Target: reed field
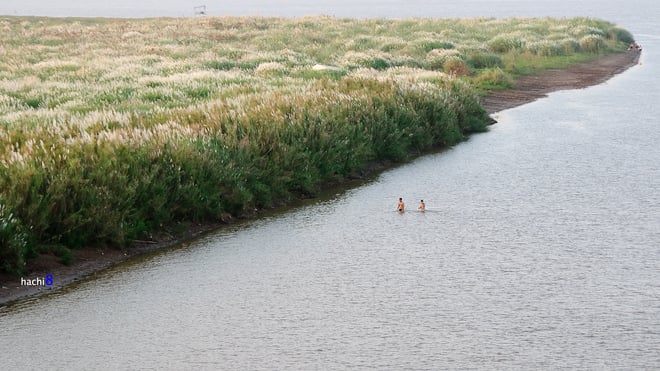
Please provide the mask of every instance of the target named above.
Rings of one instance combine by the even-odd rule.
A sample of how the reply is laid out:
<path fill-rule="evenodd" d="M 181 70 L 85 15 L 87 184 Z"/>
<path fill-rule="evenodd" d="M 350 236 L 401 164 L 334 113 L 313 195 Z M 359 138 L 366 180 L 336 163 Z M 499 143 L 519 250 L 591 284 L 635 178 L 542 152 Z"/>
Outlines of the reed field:
<path fill-rule="evenodd" d="M 463 141 L 470 132 L 485 131 L 489 118 L 479 103 L 479 95 L 487 90 L 512 87 L 515 76 L 567 65 L 623 49 L 633 39 L 629 32 L 608 22 L 594 19 L 449 19 L 361 20 L 326 17 L 286 18 L 256 18 L 68 19 L 0 16 L 0 271 L 23 274 L 30 259 L 45 252 L 70 257 L 70 249 L 98 245 L 128 248 L 131 242 L 178 223 L 216 221 L 250 214 L 256 209 L 280 205 L 295 197 L 314 195 L 323 186 L 359 173 L 372 163 L 405 161 L 410 155 Z"/>

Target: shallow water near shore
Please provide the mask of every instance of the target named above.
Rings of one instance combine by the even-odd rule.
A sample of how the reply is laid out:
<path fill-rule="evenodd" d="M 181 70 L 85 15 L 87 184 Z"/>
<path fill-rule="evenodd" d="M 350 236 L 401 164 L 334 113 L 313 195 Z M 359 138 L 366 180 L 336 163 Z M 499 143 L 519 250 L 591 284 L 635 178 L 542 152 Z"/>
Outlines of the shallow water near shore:
<path fill-rule="evenodd" d="M 620 3 L 574 2 L 559 8 L 543 1 L 535 2 L 534 15 L 587 15 L 617 21 L 633 32 L 644 48 L 641 64 L 601 85 L 586 89 L 553 93 L 549 98 L 496 114 L 498 122 L 489 133 L 473 136 L 468 142 L 388 171 L 361 186 L 311 201 L 298 207 L 217 231 L 183 246 L 158 252 L 104 271 L 64 290 L 0 309 L 0 352 L 5 369 L 327 369 L 575 369 L 654 369 L 660 366 L 660 146 L 658 91 L 660 32 L 656 25 L 659 6 L 653 2 L 633 3 L 632 9 L 619 10 Z M 505 2 L 504 9 L 532 9 L 528 1 Z M 454 14 L 445 4 L 418 15 Z M 409 210 L 402 215 L 394 211 L 398 197 L 403 197 Z M 358 4 L 359 16 L 381 16 Z M 418 200 L 425 199 L 428 212 L 416 212 Z M 456 17 L 483 9 L 456 10 Z"/>

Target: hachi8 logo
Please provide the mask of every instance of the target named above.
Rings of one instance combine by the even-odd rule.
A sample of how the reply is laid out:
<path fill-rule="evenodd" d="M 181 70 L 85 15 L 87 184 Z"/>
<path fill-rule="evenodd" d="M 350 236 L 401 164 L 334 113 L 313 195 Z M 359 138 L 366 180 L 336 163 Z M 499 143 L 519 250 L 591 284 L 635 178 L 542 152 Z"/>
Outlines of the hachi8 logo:
<path fill-rule="evenodd" d="M 43 277 L 39 277 L 31 279 L 21 278 L 21 285 L 24 286 L 52 286 L 54 283 L 53 275 L 51 274 L 47 274 Z"/>

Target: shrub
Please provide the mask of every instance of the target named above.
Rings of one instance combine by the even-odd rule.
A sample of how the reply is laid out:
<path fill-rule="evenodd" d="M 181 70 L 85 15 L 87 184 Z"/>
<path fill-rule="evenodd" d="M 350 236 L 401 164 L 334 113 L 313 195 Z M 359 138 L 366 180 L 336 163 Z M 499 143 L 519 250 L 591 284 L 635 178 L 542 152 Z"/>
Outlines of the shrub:
<path fill-rule="evenodd" d="M 437 71 L 438 70 L 442 71 L 444 68 L 446 62 L 451 58 L 458 58 L 462 60 L 463 56 L 460 52 L 456 50 L 438 49 L 433 49 L 427 53 L 425 60 L 425 67 L 428 69 Z"/>
<path fill-rule="evenodd" d="M 111 90 L 102 92 L 96 97 L 97 101 L 96 103 L 100 105 L 109 104 L 118 104 L 122 102 L 126 101 L 132 98 L 137 90 L 137 89 L 130 87 L 123 87 L 119 88 L 114 88 Z"/>
<path fill-rule="evenodd" d="M 28 238 L 28 234 L 21 221 L 17 218 L 8 210 L 4 204 L 0 204 L 0 270 L 17 275 L 24 273 L 27 258 L 33 253 Z"/>
<path fill-rule="evenodd" d="M 582 37 L 579 42 L 581 50 L 590 53 L 598 53 L 604 49 L 606 45 L 604 40 L 602 36 L 592 34 Z"/>
<path fill-rule="evenodd" d="M 475 79 L 475 83 L 480 86 L 484 88 L 488 88 L 493 89 L 493 88 L 504 89 L 513 88 L 513 80 L 510 75 L 505 72 L 499 67 L 495 67 L 482 71 Z"/>
<path fill-rule="evenodd" d="M 435 49 L 452 49 L 455 47 L 452 43 L 444 41 L 426 40 L 420 43 L 418 47 L 426 53 L 427 53 Z"/>
<path fill-rule="evenodd" d="M 405 48 L 407 43 L 403 42 L 389 42 L 384 44 L 383 44 L 380 49 L 382 51 L 388 53 L 400 50 Z"/>
<path fill-rule="evenodd" d="M 200 100 L 205 99 L 211 96 L 212 92 L 210 88 L 206 87 L 198 87 L 194 88 L 188 88 L 184 89 L 185 94 L 192 99 L 198 99 Z"/>
<path fill-rule="evenodd" d="M 539 42 L 532 43 L 527 45 L 527 49 L 531 52 L 536 55 L 547 57 L 566 55 L 566 49 L 559 43 L 555 41 L 544 40 Z"/>
<path fill-rule="evenodd" d="M 608 30 L 607 37 L 612 40 L 615 40 L 623 42 L 627 44 L 634 42 L 634 38 L 631 33 L 626 30 L 619 27 L 613 27 Z"/>
<path fill-rule="evenodd" d="M 470 75 L 470 69 L 464 60 L 459 57 L 455 56 L 450 56 L 452 57 L 448 57 L 444 64 L 443 69 L 444 72 L 450 75 L 457 76 L 466 76 Z"/>
<path fill-rule="evenodd" d="M 569 55 L 578 52 L 580 49 L 580 45 L 578 41 L 572 38 L 565 38 L 560 41 L 560 44 L 564 51 L 565 55 Z"/>
<path fill-rule="evenodd" d="M 206 66 L 212 69 L 219 70 L 230 70 L 236 67 L 236 63 L 232 61 L 224 60 L 213 60 L 215 61 L 210 61 L 206 63 Z"/>
<path fill-rule="evenodd" d="M 268 76 L 275 77 L 284 75 L 287 72 L 287 68 L 282 64 L 278 62 L 266 62 L 258 65 L 254 72 L 260 76 Z"/>
<path fill-rule="evenodd" d="M 496 53 L 506 53 L 510 51 L 522 48 L 523 42 L 518 38 L 511 35 L 504 34 L 495 36 L 488 44 L 488 48 L 492 51 Z"/>
<path fill-rule="evenodd" d="M 172 100 L 172 96 L 161 91 L 155 90 L 150 90 L 145 92 L 141 95 L 141 99 L 147 102 L 155 103 L 154 102 L 160 103 L 167 102 Z"/>
<path fill-rule="evenodd" d="M 25 105 L 31 108 L 36 109 L 40 108 L 43 104 L 44 102 L 42 97 L 29 97 L 24 100 Z"/>
<path fill-rule="evenodd" d="M 605 36 L 605 32 L 601 29 L 597 27 L 591 26 L 582 25 L 582 26 L 575 27 L 572 31 L 573 35 L 578 37 L 581 36 L 593 35 L 600 36 Z"/>
<path fill-rule="evenodd" d="M 372 59 L 368 61 L 367 60 L 366 66 L 377 70 L 383 70 L 388 68 L 392 66 L 391 65 L 386 59 L 376 57 Z"/>
<path fill-rule="evenodd" d="M 360 68 L 358 67 L 370 68 L 378 70 L 383 70 L 388 68 L 392 66 L 389 56 L 385 53 L 379 53 L 369 54 L 360 52 L 356 52 L 348 51 L 344 56 L 344 65 L 349 68 Z"/>
<path fill-rule="evenodd" d="M 370 37 L 361 37 L 356 39 L 355 39 L 348 43 L 347 47 L 351 50 L 358 51 L 367 51 L 376 48 L 377 44 L 375 40 Z"/>
<path fill-rule="evenodd" d="M 468 62 L 473 68 L 482 69 L 480 68 L 504 67 L 504 64 L 502 60 L 499 56 L 494 54 L 479 53 L 470 56 Z"/>

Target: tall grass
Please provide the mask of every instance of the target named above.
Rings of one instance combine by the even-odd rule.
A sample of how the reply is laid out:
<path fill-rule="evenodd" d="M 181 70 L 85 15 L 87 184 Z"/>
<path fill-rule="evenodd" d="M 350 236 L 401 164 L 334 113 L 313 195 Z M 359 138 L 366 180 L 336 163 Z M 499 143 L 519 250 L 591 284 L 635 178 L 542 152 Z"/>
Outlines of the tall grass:
<path fill-rule="evenodd" d="M 536 58 L 574 58 L 626 47 L 615 35 L 630 36 L 607 22 L 589 19 L 356 20 L 315 17 L 296 19 L 262 18 L 212 18 L 125 20 L 102 19 L 94 20 L 0 17 L 0 171 L 0 269 L 20 275 L 31 257 L 49 250 L 68 257 L 66 249 L 98 244 L 122 247 L 174 222 L 219 220 L 251 213 L 253 209 L 275 206 L 297 196 L 315 194 L 324 184 L 355 174 L 374 161 L 404 161 L 411 153 L 456 144 L 472 132 L 483 131 L 488 120 L 471 85 L 491 86 L 510 83 L 506 65 Z M 573 45 L 547 57 L 541 40 Z M 517 39 L 515 47 L 498 50 L 497 40 Z M 313 69 L 317 63 L 336 67 L 328 69 Z M 591 38 L 598 38 L 595 51 Z"/>

